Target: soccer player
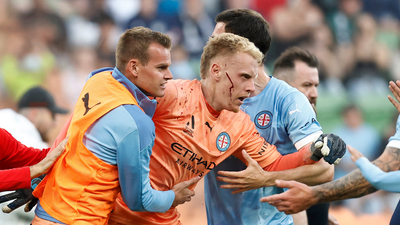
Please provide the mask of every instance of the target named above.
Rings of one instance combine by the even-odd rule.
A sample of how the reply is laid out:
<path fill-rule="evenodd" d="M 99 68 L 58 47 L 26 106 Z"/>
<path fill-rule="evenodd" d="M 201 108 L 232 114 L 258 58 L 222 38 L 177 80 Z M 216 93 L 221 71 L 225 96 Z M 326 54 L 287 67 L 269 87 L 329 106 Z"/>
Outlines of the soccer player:
<path fill-rule="evenodd" d="M 275 179 L 297 180 L 312 185 L 330 181 L 333 179 L 333 167 L 322 161 L 316 164 L 303 166 L 288 171 L 274 172 L 267 172 L 259 178 L 263 182 L 257 187 L 251 187 L 259 189 L 234 194 L 228 189 L 221 189 L 220 186 L 233 188 L 237 186 L 224 185 L 223 181 L 235 181 L 228 178 L 217 181 L 218 171 L 240 171 L 246 169 L 246 165 L 233 155 L 225 160 L 208 174 L 205 179 L 205 198 L 208 224 L 293 224 L 292 217 L 280 212 L 274 207 L 267 204 L 261 204 L 258 199 L 266 195 L 284 192 L 281 188 L 273 187 Z M 314 111 L 306 97 L 296 89 L 291 87 L 286 83 L 266 74 L 263 65 L 259 65 L 258 76 L 255 80 L 255 92 L 251 94 L 251 98 L 245 99 L 241 109 L 250 116 L 260 134 L 268 142 L 277 146 L 278 151 L 284 155 L 296 152 L 307 146 L 322 133 L 322 129 L 318 122 Z M 271 38 L 267 21 L 257 12 L 246 9 L 236 9 L 223 11 L 217 15 L 216 20 L 217 24 L 213 33 L 213 37 L 226 32 L 233 33 L 247 38 L 257 46 L 266 55 L 270 46 Z M 318 76 L 318 60 L 314 55 L 301 53 L 302 62 L 306 61 L 312 72 Z M 287 69 L 278 69 L 273 73 L 289 73 L 294 71 Z M 250 171 L 242 176 L 244 177 L 255 176 L 259 171 Z M 301 223 L 307 219 L 304 212 L 300 217 L 295 218 Z"/>
<path fill-rule="evenodd" d="M 170 208 L 189 200 L 194 192 L 186 188 L 199 180 L 194 175 L 192 180 L 174 184 L 168 190 L 156 191 L 150 186 L 149 175 L 149 162 L 155 136 L 155 128 L 151 118 L 155 110 L 156 100 L 150 100 L 147 96 L 160 97 L 165 94 L 165 84 L 173 77 L 169 70 L 171 40 L 167 35 L 142 27 L 137 27 L 126 31 L 120 37 L 116 51 L 116 67 L 100 69 L 91 73 L 75 107 L 68 131 L 70 136 L 66 151 L 35 190 L 34 194 L 40 201 L 35 211 L 35 217 L 31 224 L 106 224 L 117 196 L 120 191 L 128 207 L 133 210 L 164 212 Z"/>
<path fill-rule="evenodd" d="M 222 34 L 209 39 L 201 58 L 201 81 L 176 80 L 166 83 L 165 96 L 157 99 L 158 104 L 153 118 L 156 128 L 156 138 L 150 165 L 150 176 L 152 186 L 158 190 L 167 190 L 176 183 L 197 176 L 203 177 L 222 161 L 233 154 L 242 159 L 242 150 L 246 150 L 243 157 L 252 157 L 266 170 L 284 170 L 312 163 L 310 149 L 315 149 L 310 143 L 297 152 L 289 155 L 283 156 L 277 151 L 275 146 L 268 143 L 260 136 L 249 116 L 239 109 L 244 100 L 255 90 L 253 80 L 258 74 L 258 70 L 264 55 L 247 39 L 233 34 Z M 127 208 L 121 198 L 117 198 L 114 211 L 110 216 L 109 224 L 179 224 L 179 214 L 174 207 L 164 213 L 156 213 L 132 211 Z M 333 140 L 337 145 L 331 152 L 341 157 L 344 144 L 341 140 Z M 335 157 L 328 161 L 335 162 Z"/>
<path fill-rule="evenodd" d="M 304 210 L 317 203 L 322 203 L 359 197 L 367 195 L 376 191 L 377 189 L 372 186 L 363 176 L 360 170 L 356 169 L 347 175 L 335 181 L 312 187 L 293 181 L 287 181 L 277 180 L 276 185 L 283 188 L 291 188 L 284 193 L 261 198 L 261 202 L 267 202 L 277 207 L 279 211 L 285 212 L 287 214 L 295 213 Z M 391 137 L 384 151 L 373 163 L 375 165 L 384 171 L 397 171 L 400 167 L 400 158 L 398 157 L 400 153 L 400 115 L 397 122 L 395 135 Z M 391 80 L 389 88 L 399 103 L 400 101 L 400 80 L 395 83 Z M 394 212 L 390 224 L 393 225 L 400 223 L 400 202 Z M 395 101 L 390 95 L 388 98 L 400 113 L 400 104 Z"/>
<path fill-rule="evenodd" d="M 273 77 L 283 80 L 291 86 L 297 89 L 307 97 L 315 112 L 316 112 L 316 105 L 318 96 L 318 92 L 317 88 L 319 84 L 319 80 L 318 67 L 319 63 L 315 55 L 299 47 L 290 47 L 282 53 L 274 63 Z M 337 222 L 335 218 L 331 215 L 329 215 L 329 203 L 324 203 L 315 205 L 307 209 L 307 215 L 308 225 L 318 225 L 329 224 L 328 220 Z M 294 216 L 295 219 L 298 218 Z"/>

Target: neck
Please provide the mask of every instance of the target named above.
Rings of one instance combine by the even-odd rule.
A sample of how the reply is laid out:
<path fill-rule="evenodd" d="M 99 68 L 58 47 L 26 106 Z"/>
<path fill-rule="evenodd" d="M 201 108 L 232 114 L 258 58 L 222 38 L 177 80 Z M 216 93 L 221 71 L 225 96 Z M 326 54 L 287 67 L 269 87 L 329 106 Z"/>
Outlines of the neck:
<path fill-rule="evenodd" d="M 255 86 L 255 92 L 251 93 L 251 97 L 255 96 L 261 93 L 267 85 L 269 83 L 270 79 L 270 78 L 265 71 L 263 66 L 260 66 L 258 71 L 258 75 L 256 79 L 254 80 Z"/>
<path fill-rule="evenodd" d="M 209 82 L 210 79 L 202 79 L 200 80 L 201 84 L 201 87 L 203 95 L 208 104 L 214 109 L 219 112 L 223 110 L 221 108 L 220 110 L 217 106 L 216 108 L 217 105 L 215 101 L 216 97 L 216 93 L 215 91 L 216 89 L 212 82 Z"/>

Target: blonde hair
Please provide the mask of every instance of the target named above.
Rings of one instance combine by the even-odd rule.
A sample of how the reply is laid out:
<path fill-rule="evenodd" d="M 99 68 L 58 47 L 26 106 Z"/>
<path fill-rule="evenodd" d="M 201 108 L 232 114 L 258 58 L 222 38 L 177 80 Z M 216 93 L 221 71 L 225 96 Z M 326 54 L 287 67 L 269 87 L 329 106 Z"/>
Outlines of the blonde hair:
<path fill-rule="evenodd" d="M 149 46 L 153 43 L 157 43 L 163 46 L 168 49 L 172 48 L 171 47 L 171 40 L 169 36 L 164 34 L 160 32 L 154 31 L 148 28 L 139 26 L 127 30 L 122 34 L 118 42 L 116 50 L 116 66 L 120 71 L 124 71 L 124 69 L 129 60 L 134 59 L 138 59 L 141 64 L 146 65 L 150 59 L 148 51 Z"/>
<path fill-rule="evenodd" d="M 249 54 L 255 59 L 256 59 L 258 64 L 261 65 L 263 57 L 263 55 L 255 45 L 246 38 L 230 33 L 223 33 L 214 37 L 210 37 L 207 43 L 201 56 L 200 76 L 203 80 L 207 76 L 207 72 L 211 64 L 212 59 L 218 56 L 229 56 L 241 52 Z"/>

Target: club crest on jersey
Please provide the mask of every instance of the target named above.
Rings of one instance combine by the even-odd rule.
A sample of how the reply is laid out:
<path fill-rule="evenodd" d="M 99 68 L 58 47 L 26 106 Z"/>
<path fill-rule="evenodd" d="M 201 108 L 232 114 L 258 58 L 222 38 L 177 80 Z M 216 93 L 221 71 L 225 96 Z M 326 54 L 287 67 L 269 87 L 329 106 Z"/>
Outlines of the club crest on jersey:
<path fill-rule="evenodd" d="M 271 112 L 267 111 L 262 111 L 258 113 L 254 119 L 254 122 L 258 128 L 262 129 L 266 129 L 266 128 L 270 127 L 271 123 L 272 123 L 272 119 L 273 117 Z"/>
<path fill-rule="evenodd" d="M 219 151 L 223 152 L 227 150 L 229 148 L 230 144 L 231 141 L 229 135 L 225 132 L 223 132 L 219 134 L 216 141 L 216 145 Z"/>

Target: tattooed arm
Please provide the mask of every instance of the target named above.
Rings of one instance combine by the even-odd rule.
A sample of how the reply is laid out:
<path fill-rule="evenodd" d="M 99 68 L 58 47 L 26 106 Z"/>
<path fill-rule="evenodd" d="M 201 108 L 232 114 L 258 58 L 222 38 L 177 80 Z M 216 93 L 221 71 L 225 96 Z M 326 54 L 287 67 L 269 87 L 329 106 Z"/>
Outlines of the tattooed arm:
<path fill-rule="evenodd" d="M 376 191 L 363 176 L 360 170 L 357 169 L 343 177 L 333 182 L 326 183 L 322 185 L 316 186 L 312 188 L 314 192 L 318 195 L 318 203 L 327 202 L 346 199 L 360 197 L 372 193 Z M 400 166 L 400 149 L 392 147 L 386 147 L 384 153 L 377 159 L 373 163 L 385 172 L 398 170 Z"/>
<path fill-rule="evenodd" d="M 358 168 L 340 179 L 320 185 L 312 187 L 306 185 L 295 181 L 276 181 L 277 186 L 280 187 L 290 188 L 289 190 L 283 193 L 262 198 L 261 202 L 267 202 L 272 205 L 276 206 L 279 211 L 283 211 L 287 214 L 291 214 L 299 212 L 306 209 L 315 204 L 359 197 L 372 193 L 376 191 L 362 175 L 362 174 Z M 391 171 L 398 170 L 400 166 L 400 148 L 386 147 L 384 153 L 377 159 L 373 163 L 384 171 Z"/>

